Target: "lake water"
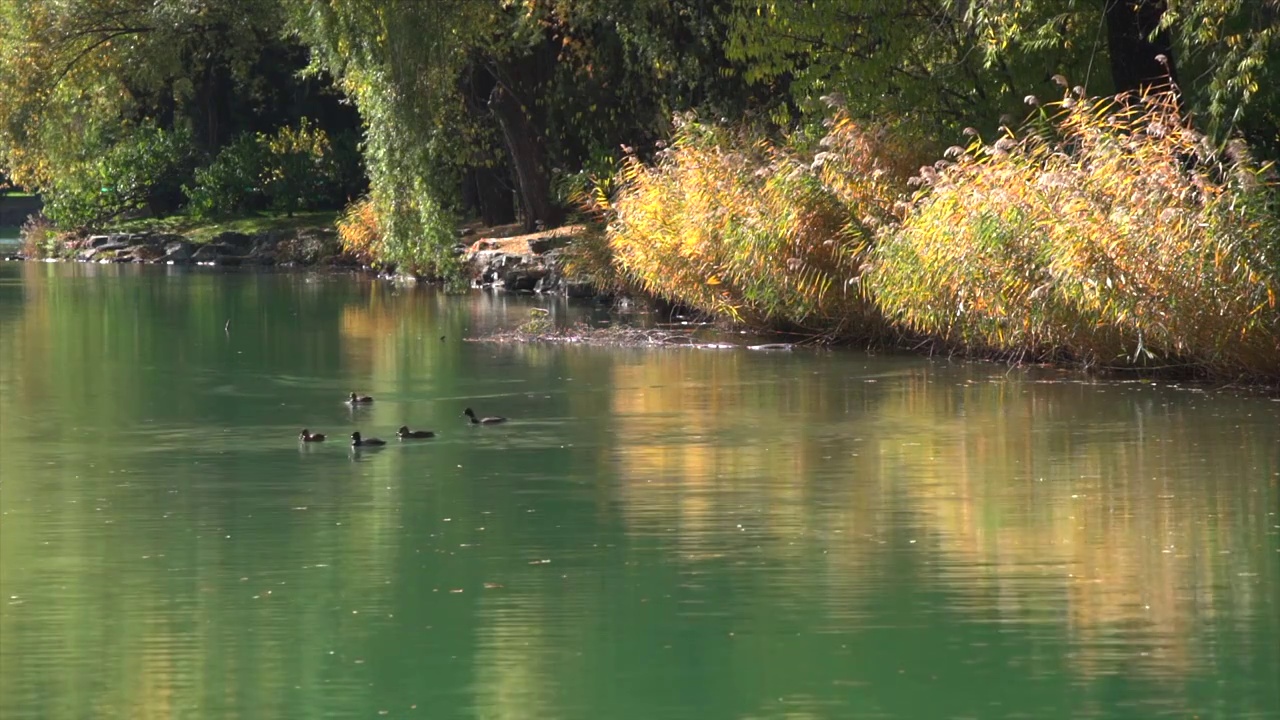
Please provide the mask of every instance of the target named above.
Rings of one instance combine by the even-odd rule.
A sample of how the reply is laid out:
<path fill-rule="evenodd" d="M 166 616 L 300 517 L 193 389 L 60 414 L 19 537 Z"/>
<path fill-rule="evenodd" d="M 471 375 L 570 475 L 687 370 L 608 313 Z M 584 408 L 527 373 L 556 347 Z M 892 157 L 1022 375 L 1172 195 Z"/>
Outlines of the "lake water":
<path fill-rule="evenodd" d="M 208 269 L 0 263 L 0 716 L 5 720 L 111 718 L 1037 718 L 1280 718 L 1280 402 L 1247 394 L 856 352 L 588 348 L 467 342 L 463 339 L 520 323 L 540 300 L 478 294 L 456 297 L 336 275 L 223 273 Z M 438 438 L 353 454 L 343 438 L 354 429 L 388 439 L 401 424 L 437 431 Z M 465 407 L 513 418 L 507 425 L 472 428 L 459 415 Z M 299 446 L 301 427 L 331 434 L 328 443 Z M 341 401 L 353 389 L 377 398 L 354 412 Z M 587 311 L 551 304 L 556 317 Z"/>

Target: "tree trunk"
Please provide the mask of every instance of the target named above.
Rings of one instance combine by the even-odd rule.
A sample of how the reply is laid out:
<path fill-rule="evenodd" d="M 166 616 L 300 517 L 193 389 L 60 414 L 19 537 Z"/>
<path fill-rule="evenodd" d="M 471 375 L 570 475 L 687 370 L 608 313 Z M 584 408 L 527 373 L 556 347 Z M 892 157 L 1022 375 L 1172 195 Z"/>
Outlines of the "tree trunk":
<path fill-rule="evenodd" d="M 527 106 L 500 82 L 493 88 L 488 104 L 502 131 L 515 172 L 520 200 L 525 215 L 523 219 L 527 231 L 532 232 L 540 221 L 546 227 L 557 226 L 562 218 L 561 211 L 552 200 L 550 177 L 546 162 L 546 149 Z"/>
<path fill-rule="evenodd" d="M 1111 71 L 1117 93 L 1164 85 L 1170 82 L 1177 83 L 1172 46 L 1168 30 L 1159 30 L 1159 24 L 1166 7 L 1166 0 L 1104 0 Z M 1159 55 L 1164 55 L 1167 65 L 1156 59 Z"/>

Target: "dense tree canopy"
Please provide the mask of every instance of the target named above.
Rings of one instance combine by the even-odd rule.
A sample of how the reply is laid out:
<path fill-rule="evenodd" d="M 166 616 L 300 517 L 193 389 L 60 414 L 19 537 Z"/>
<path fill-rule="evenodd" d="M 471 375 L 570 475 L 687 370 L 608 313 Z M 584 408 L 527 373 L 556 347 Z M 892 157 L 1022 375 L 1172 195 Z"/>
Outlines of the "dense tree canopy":
<path fill-rule="evenodd" d="M 284 9 L 274 0 L 152 2 L 148 0 L 74 0 L 39 2 L 0 0 L 0 162 L 15 182 L 57 196 L 102 167 L 91 167 L 115 153 L 135 165 L 141 157 L 171 166 L 149 182 L 168 186 L 168 198 L 149 198 L 171 209 L 182 202 L 179 186 L 203 157 L 210 157 L 243 132 L 270 132 L 311 116 L 330 128 L 355 127 L 356 116 L 322 80 L 301 81 L 296 72 L 307 64 L 307 50 L 283 36 Z"/>
<path fill-rule="evenodd" d="M 384 227 L 404 249 L 449 248 L 455 215 L 472 211 L 496 222 L 518 214 L 528 226 L 557 223 L 565 212 L 556 185 L 574 174 L 603 172 L 630 146 L 645 152 L 669 133 L 672 114 L 684 111 L 782 129 L 822 119 L 828 108 L 820 98 L 838 93 L 851 116 L 895 123 L 922 139 L 950 145 L 964 126 L 992 129 L 1006 116 L 1022 117 L 1024 96 L 1057 94 L 1053 79 L 1060 75 L 1098 95 L 1136 88 L 1174 75 L 1192 116 L 1220 139 L 1239 133 L 1274 154 L 1280 94 L 1276 77 L 1280 0 L 832 0 L 828 2 L 775 2 L 768 0 L 349 0 L 0 0 L 0 167 L 17 183 L 51 192 L 121 143 L 162 149 L 187 143 L 198 164 L 211 158 L 245 132 L 270 133 L 310 117 L 330 128 L 355 121 L 324 93 L 330 76 L 360 112 L 363 156 Z M 129 163 L 148 154 L 122 152 Z"/>

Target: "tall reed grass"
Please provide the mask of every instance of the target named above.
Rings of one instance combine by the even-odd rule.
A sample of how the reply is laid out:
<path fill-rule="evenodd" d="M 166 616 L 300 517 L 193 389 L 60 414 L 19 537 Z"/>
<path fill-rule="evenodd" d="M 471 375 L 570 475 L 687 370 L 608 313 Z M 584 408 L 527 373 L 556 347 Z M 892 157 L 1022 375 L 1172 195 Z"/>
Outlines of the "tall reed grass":
<path fill-rule="evenodd" d="M 340 242 L 344 251 L 360 262 L 369 265 L 374 264 L 378 258 L 382 233 L 376 207 L 372 199 L 365 197 L 350 204 L 338 219 L 336 224 Z"/>
<path fill-rule="evenodd" d="M 788 326 L 818 333 L 858 336 L 878 333 L 884 328 L 878 312 L 862 291 L 860 283 L 875 223 L 883 222 L 903 192 L 890 190 L 892 172 L 879 168 L 875 155 L 845 155 L 829 148 L 811 162 L 759 136 L 698 123 L 688 116 L 677 119 L 673 143 L 649 167 L 633 156 L 623 160 L 606 235 L 613 258 L 623 275 L 646 291 L 732 319 L 758 325 Z M 848 122 L 833 127 L 829 145 L 857 145 L 858 127 Z M 857 169 L 866 179 L 832 183 L 831 179 Z M 866 140 L 858 147 L 871 148 Z"/>
<path fill-rule="evenodd" d="M 923 185 L 898 231 L 883 234 L 868 285 L 886 316 L 910 329 L 968 347 L 1027 357 L 1063 357 L 1106 366 L 1191 364 L 1220 373 L 1280 374 L 1280 208 L 1269 168 L 1254 163 L 1239 144 L 1226 154 L 1216 153 L 1182 116 L 1175 93 L 1168 90 L 1127 97 L 1093 99 L 1076 87 L 1059 102 L 1037 111 L 1022 132 L 1005 131 L 996 142 L 951 149 L 953 161 L 921 169 Z"/>

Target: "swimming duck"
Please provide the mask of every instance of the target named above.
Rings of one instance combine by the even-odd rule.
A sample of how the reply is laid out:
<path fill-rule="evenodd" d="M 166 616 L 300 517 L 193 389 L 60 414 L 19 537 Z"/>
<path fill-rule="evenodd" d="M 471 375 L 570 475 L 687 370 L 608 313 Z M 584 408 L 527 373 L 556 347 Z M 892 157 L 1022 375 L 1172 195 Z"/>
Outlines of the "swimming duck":
<path fill-rule="evenodd" d="M 320 442 L 325 440 L 326 436 L 322 433 L 311 433 L 307 428 L 303 428 L 299 435 L 299 439 L 303 442 Z"/>
<path fill-rule="evenodd" d="M 464 411 L 464 415 L 467 416 L 472 424 L 494 424 L 506 422 L 508 418 L 497 416 L 490 416 L 478 418 L 472 409 L 468 407 Z"/>
<path fill-rule="evenodd" d="M 397 434 L 400 439 L 421 439 L 432 438 L 436 435 L 433 431 L 419 430 L 411 430 L 406 426 L 402 426 L 398 429 Z"/>
<path fill-rule="evenodd" d="M 351 433 L 352 447 L 384 446 L 386 442 L 377 438 L 362 438 L 359 431 Z"/>
<path fill-rule="evenodd" d="M 361 404 L 373 402 L 373 397 L 360 395 L 352 391 L 347 402 L 350 404 Z"/>

